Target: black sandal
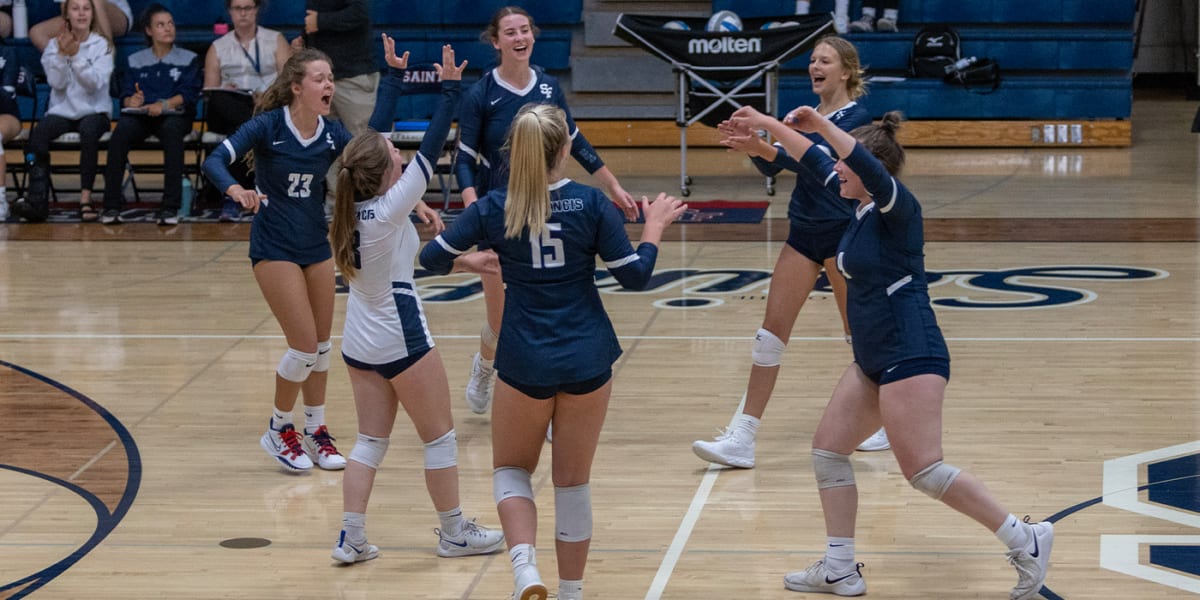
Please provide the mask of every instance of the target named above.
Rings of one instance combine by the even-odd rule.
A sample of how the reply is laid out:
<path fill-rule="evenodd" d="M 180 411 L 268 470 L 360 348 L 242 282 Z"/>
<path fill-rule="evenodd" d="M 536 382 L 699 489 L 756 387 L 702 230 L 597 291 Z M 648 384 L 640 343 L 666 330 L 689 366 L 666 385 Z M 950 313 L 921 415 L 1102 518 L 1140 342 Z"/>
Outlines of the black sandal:
<path fill-rule="evenodd" d="M 80 220 L 83 222 L 95 222 L 99 220 L 100 214 L 96 208 L 90 203 L 80 203 L 79 214 Z"/>

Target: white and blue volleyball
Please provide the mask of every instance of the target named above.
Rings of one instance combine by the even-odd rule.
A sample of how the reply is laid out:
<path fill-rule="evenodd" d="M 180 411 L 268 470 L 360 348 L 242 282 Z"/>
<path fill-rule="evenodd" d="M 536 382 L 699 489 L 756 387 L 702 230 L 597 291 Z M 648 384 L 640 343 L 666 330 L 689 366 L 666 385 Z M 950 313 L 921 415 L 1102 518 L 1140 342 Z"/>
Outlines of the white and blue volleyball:
<path fill-rule="evenodd" d="M 690 30 L 690 26 L 686 22 L 679 20 L 673 20 L 665 23 L 662 26 L 663 29 L 684 31 L 685 30 Z"/>
<path fill-rule="evenodd" d="M 711 16 L 707 23 L 706 30 L 712 32 L 732 32 L 741 31 L 743 27 L 742 22 L 736 13 L 728 10 L 721 10 Z"/>

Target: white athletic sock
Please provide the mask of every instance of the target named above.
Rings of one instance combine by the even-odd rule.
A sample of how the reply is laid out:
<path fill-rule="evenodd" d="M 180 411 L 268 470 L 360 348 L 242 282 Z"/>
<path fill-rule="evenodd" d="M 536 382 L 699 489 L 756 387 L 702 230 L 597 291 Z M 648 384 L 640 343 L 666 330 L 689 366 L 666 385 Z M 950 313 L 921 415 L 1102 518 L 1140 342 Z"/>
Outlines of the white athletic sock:
<path fill-rule="evenodd" d="M 281 430 L 284 425 L 293 424 L 292 411 L 285 412 L 281 411 L 277 408 L 274 408 L 270 424 L 270 428 L 276 431 Z"/>
<path fill-rule="evenodd" d="M 489 371 L 493 369 L 494 359 L 488 359 L 484 357 L 480 353 L 480 359 L 479 364 L 485 371 Z"/>
<path fill-rule="evenodd" d="M 438 511 L 437 513 L 440 523 L 441 531 L 448 536 L 458 536 L 461 532 L 465 521 L 462 515 L 461 507 L 456 507 L 448 511 Z"/>
<path fill-rule="evenodd" d="M 306 406 L 304 407 L 305 421 L 305 433 L 311 434 L 325 424 L 325 405 L 315 406 Z"/>
<path fill-rule="evenodd" d="M 877 16 L 875 7 L 868 7 L 864 6 L 862 9 L 862 18 L 867 19 L 874 20 Z"/>
<path fill-rule="evenodd" d="M 747 437 L 752 440 L 756 437 L 756 433 L 760 425 L 760 419 L 744 413 L 742 413 L 736 418 L 733 426 L 734 430 L 742 433 L 744 438 Z"/>
<path fill-rule="evenodd" d="M 893 21 L 898 21 L 898 9 L 886 8 L 883 12 L 883 18 L 889 19 Z"/>
<path fill-rule="evenodd" d="M 854 569 L 855 543 L 853 538 L 829 536 L 827 540 L 827 547 L 824 562 L 829 571 L 834 574 L 844 574 Z"/>
<path fill-rule="evenodd" d="M 558 600 L 583 600 L 583 580 L 560 580 L 558 591 Z"/>
<path fill-rule="evenodd" d="M 809 14 L 810 10 L 810 0 L 796 0 L 796 7 L 795 11 L 797 15 L 804 15 Z"/>
<path fill-rule="evenodd" d="M 356 545 L 360 545 L 368 540 L 365 533 L 365 513 L 343 512 L 343 529 L 346 533 L 346 541 Z"/>
<path fill-rule="evenodd" d="M 535 548 L 530 544 L 515 544 L 509 551 L 511 564 L 515 575 L 519 568 L 527 566 L 536 565 Z"/>
<path fill-rule="evenodd" d="M 1002 541 L 1011 550 L 1016 550 L 1025 548 L 1029 544 L 1030 538 L 1030 526 L 1016 518 L 1015 515 L 1009 514 L 1004 522 L 995 533 L 996 537 Z"/>

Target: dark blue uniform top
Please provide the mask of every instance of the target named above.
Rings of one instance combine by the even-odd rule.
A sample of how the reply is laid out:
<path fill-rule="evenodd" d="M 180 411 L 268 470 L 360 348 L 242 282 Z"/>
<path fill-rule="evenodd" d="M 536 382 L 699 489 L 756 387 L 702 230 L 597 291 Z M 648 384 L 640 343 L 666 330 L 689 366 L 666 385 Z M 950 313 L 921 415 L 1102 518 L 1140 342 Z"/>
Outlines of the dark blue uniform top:
<path fill-rule="evenodd" d="M 506 188 L 508 179 L 507 156 L 501 151 L 510 127 L 520 109 L 528 103 L 554 104 L 564 110 L 572 142 L 571 154 L 589 173 L 593 173 L 604 165 L 595 150 L 579 131 L 568 109 L 564 95 L 557 79 L 533 67 L 533 76 L 529 85 L 523 89 L 515 89 L 496 77 L 496 70 L 489 71 L 467 91 L 460 106 L 459 125 L 459 145 L 456 157 L 456 177 L 461 189 L 474 186 L 478 199 L 491 190 Z"/>
<path fill-rule="evenodd" d="M 315 264 L 331 258 L 332 254 L 327 238 L 328 226 L 324 213 L 325 179 L 327 171 L 351 139 L 350 133 L 338 122 L 319 117 L 315 136 L 304 140 L 291 121 L 289 108 L 284 107 L 260 114 L 244 124 L 213 151 L 203 164 L 206 176 L 223 192 L 236 183 L 227 167 L 249 151 L 254 151 L 257 191 L 266 196 L 253 220 L 249 256 L 256 260 L 284 260 L 302 265 Z"/>
<path fill-rule="evenodd" d="M 917 358 L 941 358 L 949 361 L 949 353 L 931 305 L 923 259 L 923 220 L 919 203 L 906 187 L 890 175 L 882 164 L 859 143 L 844 161 L 862 181 L 874 202 L 858 209 L 838 246 L 837 264 L 847 283 L 847 311 L 855 360 L 865 373 L 878 373 L 905 360 Z M 840 184 L 833 170 L 834 161 L 814 145 L 802 156 L 802 163 L 815 174 L 825 173 L 823 186 L 840 195 Z"/>
<path fill-rule="evenodd" d="M 596 255 L 605 261 L 609 271 L 625 289 L 643 289 L 648 283 L 656 261 L 657 246 L 642 242 L 635 251 L 626 235 L 622 214 L 600 190 L 564 179 L 551 186 L 552 211 L 544 234 L 532 241 L 527 230 L 519 239 L 505 239 L 504 212 L 507 192 L 496 189 L 467 208 L 448 229 L 421 250 L 421 266 L 440 275 L 450 271 L 453 259 L 481 241 L 487 241 L 499 256 L 506 293 L 502 324 L 497 349 L 496 368 L 514 381 L 527 385 L 548 386 L 586 381 L 605 373 L 622 352 L 595 285 Z"/>
<path fill-rule="evenodd" d="M 152 104 L 179 94 L 185 102 L 181 108 L 185 111 L 193 111 L 200 96 L 202 85 L 202 61 L 194 52 L 175 46 L 161 60 L 154 53 L 152 48 L 146 48 L 130 55 L 128 59 L 129 70 L 124 77 L 121 97 L 125 98 L 134 95 L 139 87 L 143 94 L 145 104 Z"/>
<path fill-rule="evenodd" d="M 792 226 L 814 233 L 827 233 L 842 230 L 848 225 L 852 210 L 851 205 L 838 196 L 830 193 L 822 184 L 821 178 L 817 178 L 794 158 L 790 156 L 782 146 L 775 144 L 778 153 L 774 160 L 768 161 L 759 157 L 753 157 L 752 161 L 762 174 L 773 177 L 785 169 L 796 173 L 796 182 L 788 207 L 788 216 Z M 829 120 L 846 132 L 871 122 L 870 114 L 859 104 L 853 102 L 829 115 Z M 818 134 L 803 134 L 815 144 L 827 147 L 827 142 Z"/>

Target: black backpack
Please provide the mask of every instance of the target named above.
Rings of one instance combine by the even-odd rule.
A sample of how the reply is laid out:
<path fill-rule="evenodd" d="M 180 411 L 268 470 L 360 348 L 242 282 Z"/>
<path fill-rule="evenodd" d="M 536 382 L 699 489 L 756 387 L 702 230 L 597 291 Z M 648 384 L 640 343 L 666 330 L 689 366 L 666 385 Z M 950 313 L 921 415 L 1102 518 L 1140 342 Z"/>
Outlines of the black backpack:
<path fill-rule="evenodd" d="M 913 77 L 944 78 L 947 74 L 947 67 L 952 65 L 961 58 L 961 40 L 959 34 L 949 26 L 942 24 L 930 24 L 922 28 L 914 39 L 912 51 L 910 56 L 909 75 Z"/>

